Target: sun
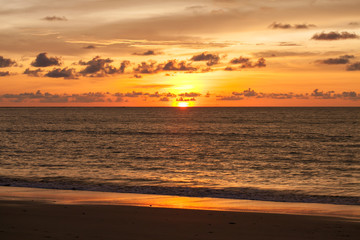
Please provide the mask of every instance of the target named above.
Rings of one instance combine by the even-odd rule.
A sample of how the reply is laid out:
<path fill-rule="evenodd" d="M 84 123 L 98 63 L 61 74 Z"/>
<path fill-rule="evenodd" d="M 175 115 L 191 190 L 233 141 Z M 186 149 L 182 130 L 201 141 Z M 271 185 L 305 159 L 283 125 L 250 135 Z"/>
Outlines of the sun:
<path fill-rule="evenodd" d="M 187 102 L 178 102 L 177 106 L 180 107 L 185 108 L 183 107 L 188 107 L 189 105 L 189 103 Z"/>

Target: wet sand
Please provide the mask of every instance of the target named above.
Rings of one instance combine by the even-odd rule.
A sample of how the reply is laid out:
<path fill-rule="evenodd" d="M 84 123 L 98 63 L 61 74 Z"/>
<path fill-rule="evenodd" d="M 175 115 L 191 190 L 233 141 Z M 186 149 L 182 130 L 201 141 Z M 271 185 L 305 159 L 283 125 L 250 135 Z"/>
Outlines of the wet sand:
<path fill-rule="evenodd" d="M 221 240 L 232 239 L 294 239 L 359 239 L 360 233 L 360 221 L 331 217 L 261 213 L 218 211 L 180 209 L 145 207 L 110 205 L 73 205 L 53 204 L 48 202 L 7 200 L 0 200 L 0 239 L 8 240 L 39 239 L 156 239 L 217 239 Z"/>

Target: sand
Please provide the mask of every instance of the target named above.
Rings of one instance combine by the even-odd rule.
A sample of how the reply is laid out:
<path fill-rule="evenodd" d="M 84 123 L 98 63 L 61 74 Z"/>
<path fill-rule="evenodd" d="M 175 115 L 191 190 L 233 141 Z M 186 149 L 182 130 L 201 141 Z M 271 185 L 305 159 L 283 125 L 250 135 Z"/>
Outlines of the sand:
<path fill-rule="evenodd" d="M 67 205 L 33 201 L 0 200 L 0 239 L 4 240 L 13 239 L 19 240 L 44 239 L 149 239 L 157 240 L 184 239 L 219 239 L 223 240 L 230 239 L 294 239 L 360 239 L 360 222 L 352 220 L 332 217 L 327 217 L 281 214 L 238 212 L 160 208 L 111 205 Z"/>

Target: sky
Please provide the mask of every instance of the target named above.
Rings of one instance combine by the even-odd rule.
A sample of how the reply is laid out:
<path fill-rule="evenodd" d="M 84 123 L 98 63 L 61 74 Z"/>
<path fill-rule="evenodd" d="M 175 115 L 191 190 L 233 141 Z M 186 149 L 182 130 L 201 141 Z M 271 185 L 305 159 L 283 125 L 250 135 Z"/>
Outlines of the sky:
<path fill-rule="evenodd" d="M 172 0 L 0 0 L 0 106 L 360 106 L 360 0 Z"/>

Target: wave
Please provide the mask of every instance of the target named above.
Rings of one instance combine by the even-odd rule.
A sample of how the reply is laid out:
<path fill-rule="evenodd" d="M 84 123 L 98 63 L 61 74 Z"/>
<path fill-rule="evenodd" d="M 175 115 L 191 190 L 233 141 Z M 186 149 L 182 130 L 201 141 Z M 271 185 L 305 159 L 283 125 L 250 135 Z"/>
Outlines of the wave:
<path fill-rule="evenodd" d="M 263 189 L 248 187 L 236 187 L 218 188 L 198 187 L 166 186 L 142 185 L 124 185 L 105 182 L 92 182 L 81 179 L 77 180 L 65 177 L 31 178 L 32 179 L 18 178 L 0 177 L 0 186 L 28 187 L 35 188 L 60 189 L 65 190 L 81 190 L 107 192 L 130 193 L 152 194 L 163 195 L 169 195 L 193 197 L 202 197 L 225 198 L 233 199 L 256 200 L 264 201 L 285 202 L 316 203 L 336 204 L 347 205 L 360 205 L 360 197 L 342 196 L 310 195 L 300 191 L 288 190 Z"/>

